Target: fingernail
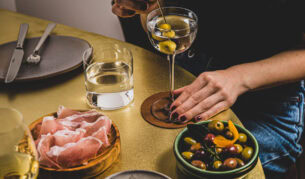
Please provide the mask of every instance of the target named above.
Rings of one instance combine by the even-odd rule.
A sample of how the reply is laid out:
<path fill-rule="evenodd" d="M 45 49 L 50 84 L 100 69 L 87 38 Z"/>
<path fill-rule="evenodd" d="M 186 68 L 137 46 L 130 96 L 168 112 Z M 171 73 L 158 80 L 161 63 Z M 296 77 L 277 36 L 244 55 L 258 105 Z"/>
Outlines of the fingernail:
<path fill-rule="evenodd" d="M 174 99 L 177 99 L 179 96 L 179 94 L 174 94 Z"/>
<path fill-rule="evenodd" d="M 182 116 L 180 119 L 182 122 L 186 120 L 187 119 L 186 116 Z"/>
<path fill-rule="evenodd" d="M 171 111 L 173 111 L 178 107 L 175 106 L 174 105 L 171 109 Z"/>
<path fill-rule="evenodd" d="M 196 116 L 195 119 L 196 122 L 201 120 L 202 119 L 201 116 Z"/>
<path fill-rule="evenodd" d="M 178 119 L 179 114 L 175 112 L 175 113 L 172 114 L 172 118 L 176 119 L 177 117 Z"/>

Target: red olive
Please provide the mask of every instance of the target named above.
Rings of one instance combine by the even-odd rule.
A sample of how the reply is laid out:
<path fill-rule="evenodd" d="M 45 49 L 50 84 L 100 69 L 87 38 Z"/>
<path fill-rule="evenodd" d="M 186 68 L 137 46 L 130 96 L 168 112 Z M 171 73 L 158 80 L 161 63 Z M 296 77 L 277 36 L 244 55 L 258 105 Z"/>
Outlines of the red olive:
<path fill-rule="evenodd" d="M 205 143 L 210 145 L 211 143 L 212 145 L 215 138 L 215 135 L 211 133 L 209 133 L 204 137 L 204 141 Z"/>
<path fill-rule="evenodd" d="M 223 162 L 223 166 L 226 168 L 224 169 L 235 169 L 237 166 L 237 160 L 234 158 L 228 158 Z"/>
<path fill-rule="evenodd" d="M 205 159 L 207 154 L 206 153 L 203 149 L 201 149 L 197 150 L 194 154 L 194 159 L 200 160 L 204 160 Z"/>
<path fill-rule="evenodd" d="M 197 144 L 193 144 L 190 149 L 191 152 L 194 152 L 200 149 L 202 149 L 202 147 L 200 143 L 195 143 Z"/>
<path fill-rule="evenodd" d="M 234 155 L 238 154 L 238 148 L 237 147 L 233 145 L 228 145 L 230 146 L 225 147 L 223 150 L 224 153 L 230 155 Z"/>
<path fill-rule="evenodd" d="M 199 160 L 193 160 L 191 163 L 192 165 L 198 168 L 205 170 L 206 169 L 206 165 L 204 164 L 205 163 Z"/>

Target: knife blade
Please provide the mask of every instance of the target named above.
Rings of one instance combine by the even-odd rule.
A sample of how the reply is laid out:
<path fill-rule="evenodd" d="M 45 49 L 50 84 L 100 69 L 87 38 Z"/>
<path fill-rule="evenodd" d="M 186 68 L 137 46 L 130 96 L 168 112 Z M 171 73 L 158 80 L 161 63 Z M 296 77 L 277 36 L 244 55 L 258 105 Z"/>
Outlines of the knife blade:
<path fill-rule="evenodd" d="M 23 46 L 24 41 L 28 30 L 28 24 L 25 23 L 20 25 L 19 35 L 18 36 L 17 45 L 15 49 L 11 58 L 8 70 L 6 75 L 5 82 L 5 83 L 9 83 L 13 81 L 16 77 L 20 68 L 22 61 L 24 53 Z"/>

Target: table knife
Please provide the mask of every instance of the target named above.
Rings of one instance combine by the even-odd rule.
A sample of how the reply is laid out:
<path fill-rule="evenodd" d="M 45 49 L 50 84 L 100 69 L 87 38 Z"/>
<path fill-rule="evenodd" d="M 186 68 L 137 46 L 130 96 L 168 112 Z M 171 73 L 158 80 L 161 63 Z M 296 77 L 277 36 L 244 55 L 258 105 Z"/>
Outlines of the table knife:
<path fill-rule="evenodd" d="M 17 45 L 15 49 L 11 58 L 8 70 L 6 75 L 5 82 L 5 83 L 9 83 L 13 81 L 16 77 L 20 68 L 24 54 L 23 45 L 28 29 L 28 24 L 25 23 L 20 25 L 19 35 L 18 36 Z"/>

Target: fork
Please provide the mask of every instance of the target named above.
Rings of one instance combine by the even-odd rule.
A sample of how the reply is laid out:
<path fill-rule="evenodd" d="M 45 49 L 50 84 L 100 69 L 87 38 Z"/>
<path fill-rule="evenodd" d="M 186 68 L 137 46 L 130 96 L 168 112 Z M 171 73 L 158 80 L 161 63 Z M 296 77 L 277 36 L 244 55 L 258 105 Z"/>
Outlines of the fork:
<path fill-rule="evenodd" d="M 48 25 L 40 39 L 31 55 L 28 57 L 26 61 L 29 63 L 33 63 L 36 64 L 40 62 L 41 58 L 42 57 L 38 54 L 41 47 L 53 29 L 54 29 L 56 25 L 55 23 L 52 23 L 48 24 Z"/>

